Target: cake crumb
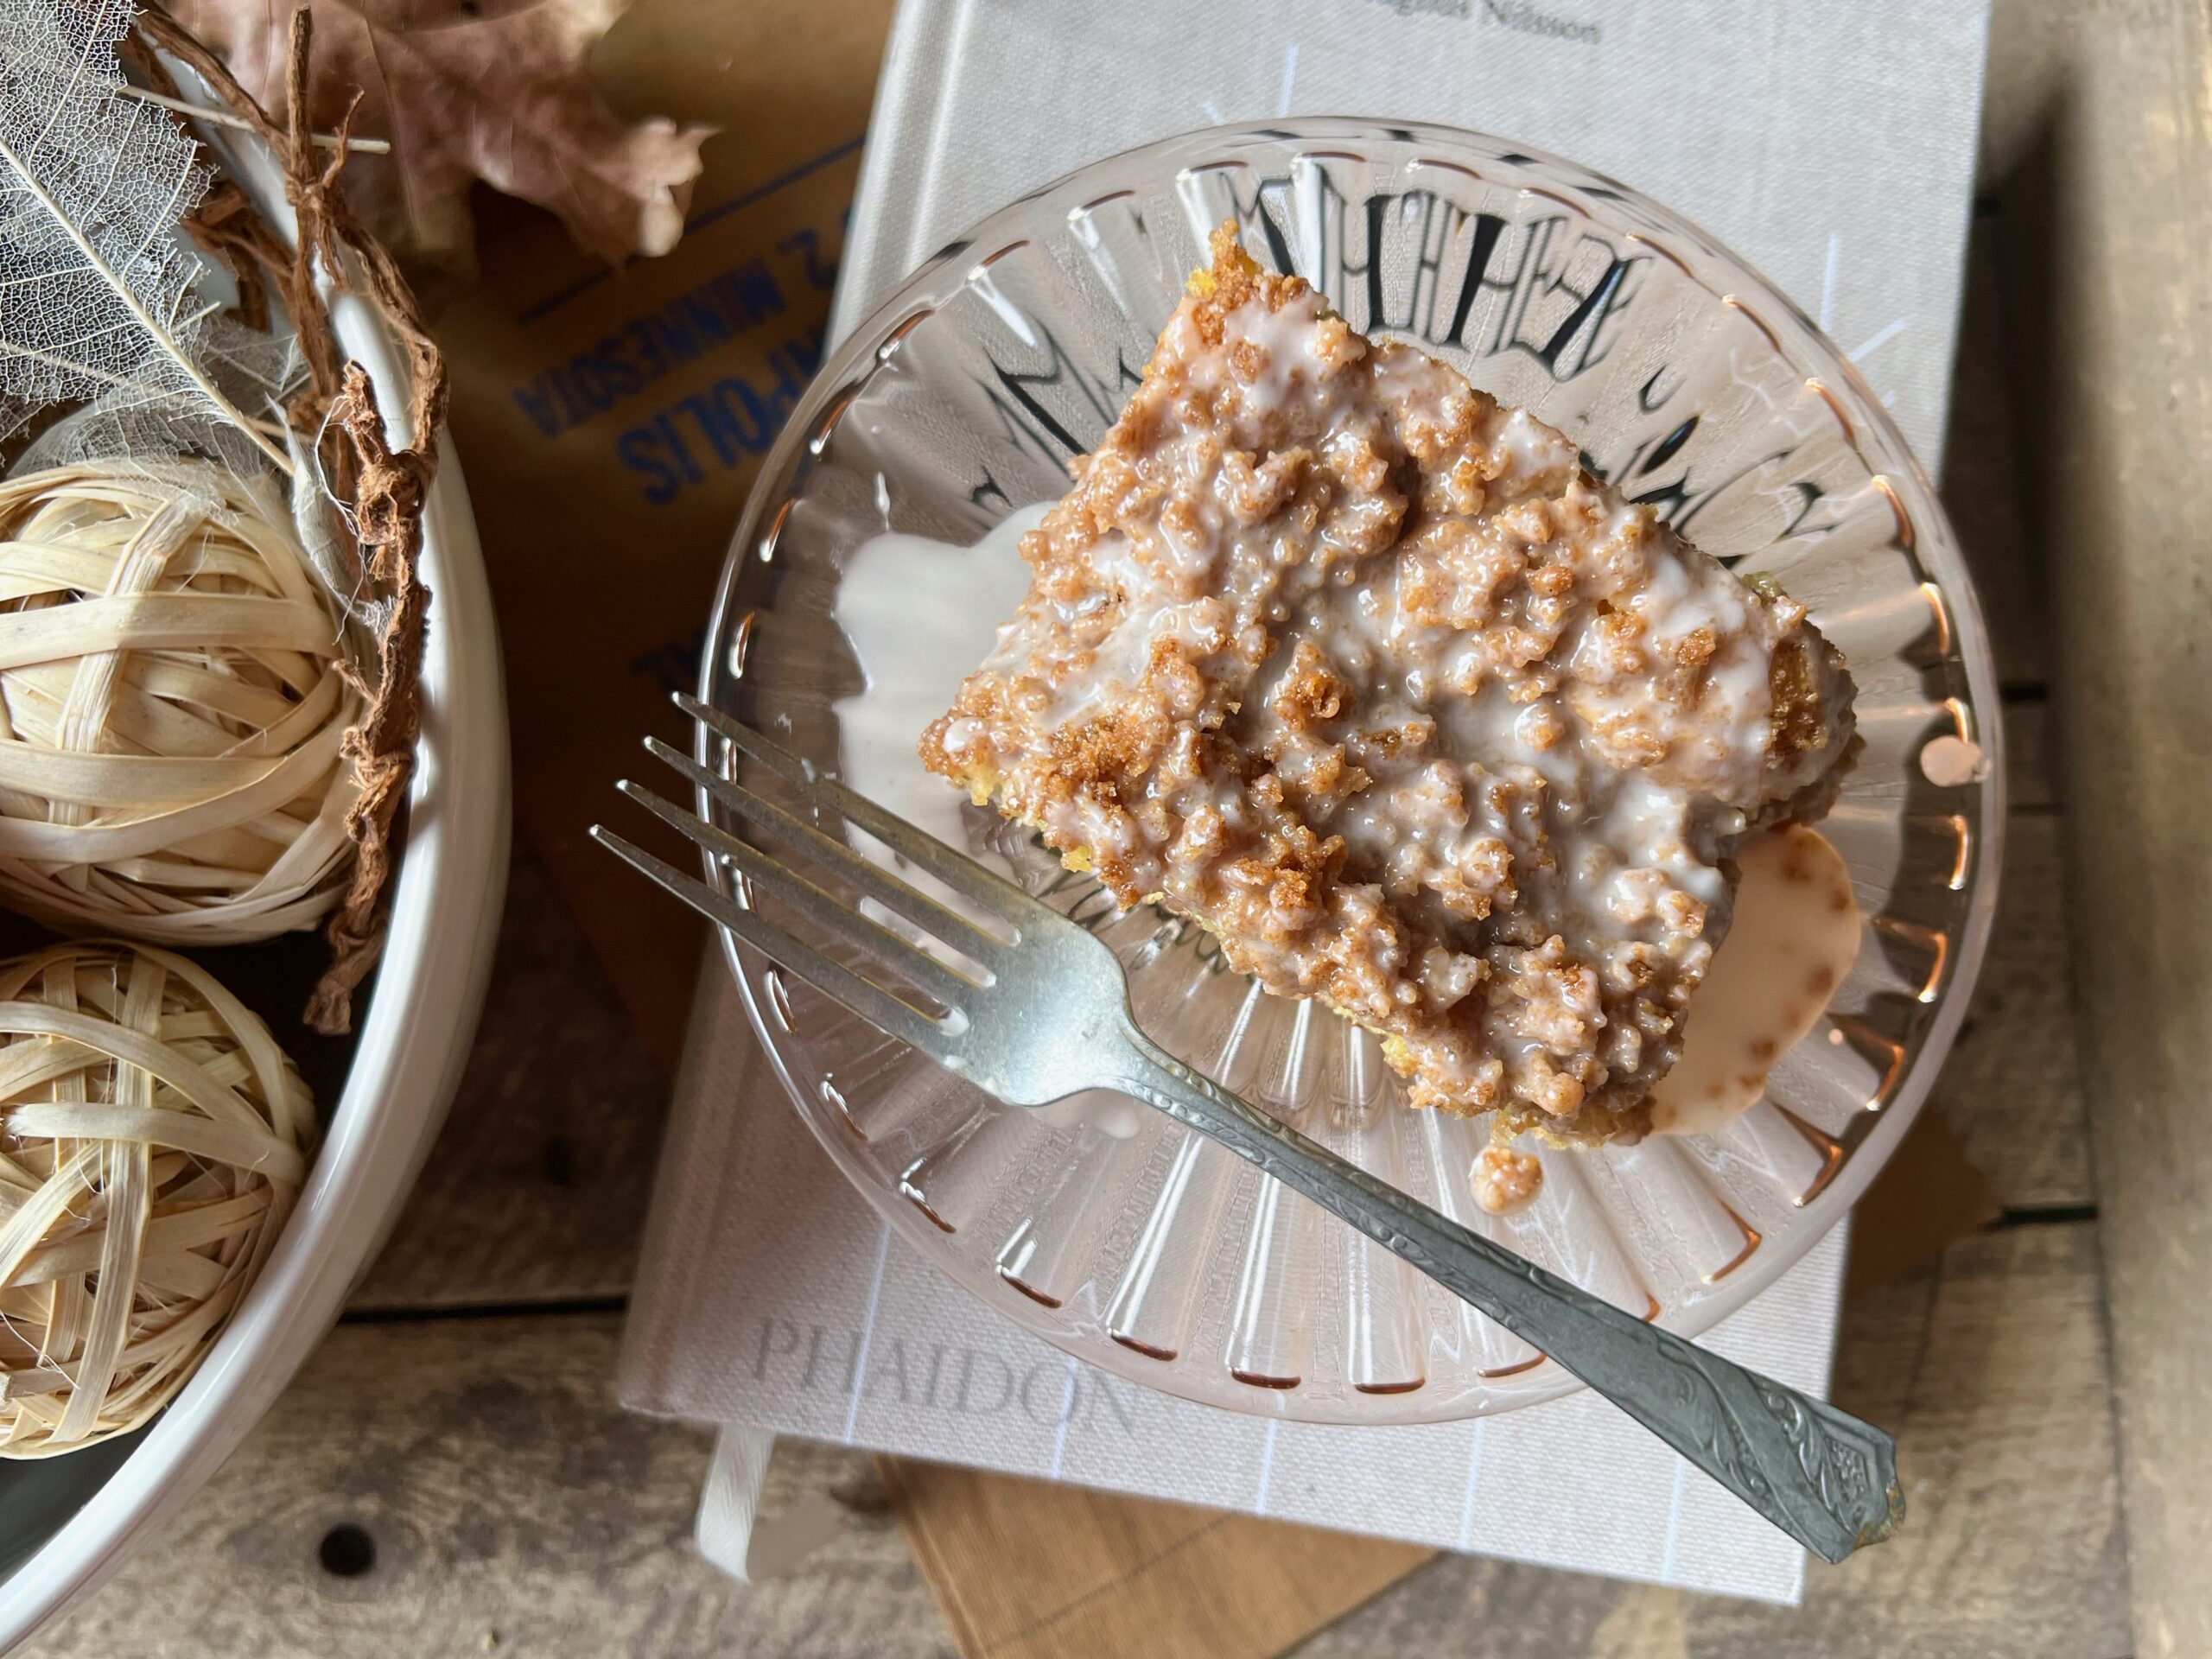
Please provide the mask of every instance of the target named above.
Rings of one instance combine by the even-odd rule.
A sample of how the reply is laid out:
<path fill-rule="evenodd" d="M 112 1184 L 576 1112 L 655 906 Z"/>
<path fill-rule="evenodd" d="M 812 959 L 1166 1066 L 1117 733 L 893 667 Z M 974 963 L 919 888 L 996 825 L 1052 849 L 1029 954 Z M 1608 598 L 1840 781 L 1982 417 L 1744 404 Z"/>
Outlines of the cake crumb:
<path fill-rule="evenodd" d="M 1512 1214 L 1528 1207 L 1540 1192 L 1544 1172 L 1541 1160 L 1532 1154 L 1505 1145 L 1494 1144 L 1485 1147 L 1475 1159 L 1471 1173 L 1471 1183 L 1476 1202 L 1487 1213 L 1496 1216 Z"/>

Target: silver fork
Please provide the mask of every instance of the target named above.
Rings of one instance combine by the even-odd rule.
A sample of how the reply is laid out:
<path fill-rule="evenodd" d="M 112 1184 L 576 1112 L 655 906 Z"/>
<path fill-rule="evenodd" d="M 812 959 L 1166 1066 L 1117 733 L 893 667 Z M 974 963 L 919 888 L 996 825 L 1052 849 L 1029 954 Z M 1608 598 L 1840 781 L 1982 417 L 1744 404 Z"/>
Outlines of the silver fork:
<path fill-rule="evenodd" d="M 670 746 L 649 737 L 645 747 L 725 810 L 810 859 L 976 967 L 978 979 L 862 914 L 753 844 L 624 779 L 620 790 L 739 874 L 735 898 L 594 824 L 591 836 L 678 898 L 863 1019 L 1010 1104 L 1036 1107 L 1091 1088 L 1116 1090 L 1144 1101 L 1218 1142 L 1397 1255 L 1580 1378 L 1802 1544 L 1831 1562 L 1891 1535 L 1904 1516 L 1892 1440 L 1887 1433 L 1630 1315 L 1417 1202 L 1198 1073 L 1155 1045 L 1134 1022 L 1123 968 L 1103 942 L 1020 888 L 886 810 L 734 719 L 679 693 L 677 706 L 728 746 L 944 884 L 991 925 L 944 906 L 824 832 Z M 764 918 L 749 899 L 766 892 L 823 931 L 863 945 L 942 1012 L 861 975 Z"/>

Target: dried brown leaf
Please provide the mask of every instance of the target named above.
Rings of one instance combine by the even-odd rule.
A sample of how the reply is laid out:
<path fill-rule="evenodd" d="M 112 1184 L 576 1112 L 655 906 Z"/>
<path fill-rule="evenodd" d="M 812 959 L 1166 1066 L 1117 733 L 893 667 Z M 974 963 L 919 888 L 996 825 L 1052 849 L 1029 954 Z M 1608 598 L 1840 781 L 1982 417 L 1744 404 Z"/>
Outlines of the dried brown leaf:
<path fill-rule="evenodd" d="M 363 96 L 352 130 L 391 142 L 390 156 L 355 155 L 346 168 L 346 194 L 370 230 L 404 258 L 466 268 L 474 251 L 467 192 L 475 179 L 556 213 L 582 245 L 610 261 L 668 251 L 678 238 L 708 130 L 657 118 L 626 123 L 598 96 L 585 71 L 585 55 L 626 8 L 625 0 L 311 0 L 315 43 L 309 118 L 322 131 L 340 125 L 357 88 Z M 224 57 L 240 82 L 266 107 L 283 107 L 283 80 L 294 0 L 169 0 L 172 15 Z"/>

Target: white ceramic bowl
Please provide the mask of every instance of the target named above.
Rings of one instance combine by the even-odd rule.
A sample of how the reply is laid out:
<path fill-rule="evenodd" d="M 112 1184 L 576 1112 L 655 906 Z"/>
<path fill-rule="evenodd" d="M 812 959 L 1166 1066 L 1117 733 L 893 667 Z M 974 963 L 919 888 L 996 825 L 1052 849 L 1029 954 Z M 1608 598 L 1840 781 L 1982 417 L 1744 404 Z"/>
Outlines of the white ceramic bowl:
<path fill-rule="evenodd" d="M 35 1463 L 0 1464 L 0 1648 L 6 1650 L 118 1564 L 135 1534 L 178 1509 L 238 1446 L 334 1322 L 342 1303 L 384 1240 L 417 1174 L 461 1078 L 488 984 L 505 884 L 510 836 L 508 749 L 499 647 L 472 511 L 452 447 L 445 445 L 426 512 L 420 569 L 433 597 L 422 678 L 423 725 L 410 797 L 407 845 L 393 887 L 387 944 L 367 995 L 349 1069 L 304 1189 L 262 1273 L 198 1373 L 149 1427 L 124 1443 Z M 357 298 L 340 297 L 333 313 L 344 349 L 372 372 L 384 408 L 404 410 L 405 383 L 394 346 L 374 313 Z M 233 169 L 276 219 L 283 201 L 272 176 L 233 156 Z"/>

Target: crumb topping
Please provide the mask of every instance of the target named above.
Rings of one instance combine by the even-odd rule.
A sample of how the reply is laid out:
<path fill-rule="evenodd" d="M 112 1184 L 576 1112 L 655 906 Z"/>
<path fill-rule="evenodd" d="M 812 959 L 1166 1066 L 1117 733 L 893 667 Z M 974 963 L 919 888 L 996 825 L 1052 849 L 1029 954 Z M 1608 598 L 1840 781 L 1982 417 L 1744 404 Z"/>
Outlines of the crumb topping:
<path fill-rule="evenodd" d="M 1569 439 L 1408 346 L 1363 340 L 1300 280 L 1262 271 L 1224 226 L 1125 410 L 1022 548 L 1032 586 L 992 652 L 921 741 L 925 764 L 1025 823 L 1127 906 L 1153 899 L 1216 931 L 1230 963 L 1283 995 L 1317 996 L 1379 1033 L 1418 1105 L 1501 1115 L 1501 1128 L 1581 1142 L 1643 1133 L 1650 1088 L 1680 1052 L 1680 1016 L 1728 921 L 1735 840 L 1753 825 L 1822 809 L 1853 741 L 1849 681 L 1838 655 L 1779 588 L 1748 585 L 1586 471 Z"/>
<path fill-rule="evenodd" d="M 1542 1162 L 1530 1154 L 1505 1145 L 1492 1144 L 1478 1154 L 1470 1171 L 1471 1188 L 1478 1206 L 1489 1214 L 1501 1216 L 1522 1211 L 1534 1202 L 1541 1189 L 1543 1174 Z"/>

